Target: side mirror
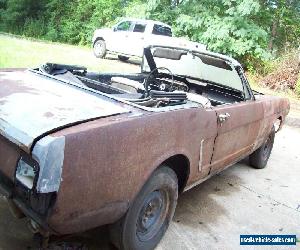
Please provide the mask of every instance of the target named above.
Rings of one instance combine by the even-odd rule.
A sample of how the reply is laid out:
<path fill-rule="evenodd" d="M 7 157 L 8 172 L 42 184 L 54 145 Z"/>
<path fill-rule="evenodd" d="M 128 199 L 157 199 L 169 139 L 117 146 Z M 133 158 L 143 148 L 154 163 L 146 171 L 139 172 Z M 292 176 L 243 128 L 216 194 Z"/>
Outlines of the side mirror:
<path fill-rule="evenodd" d="M 113 26 L 113 30 L 114 32 L 117 31 L 117 27 L 115 26 Z"/>

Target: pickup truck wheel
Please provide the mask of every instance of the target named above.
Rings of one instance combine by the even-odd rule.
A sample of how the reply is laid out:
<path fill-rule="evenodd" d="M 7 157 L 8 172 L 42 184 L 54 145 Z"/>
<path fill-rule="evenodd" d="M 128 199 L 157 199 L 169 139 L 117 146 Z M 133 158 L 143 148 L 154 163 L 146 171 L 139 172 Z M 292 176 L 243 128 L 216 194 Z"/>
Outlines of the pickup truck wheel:
<path fill-rule="evenodd" d="M 104 40 L 100 40 L 100 39 L 98 40 L 94 43 L 93 48 L 94 55 L 98 58 L 104 58 L 106 54 L 106 44 Z"/>
<path fill-rule="evenodd" d="M 262 169 L 266 167 L 266 166 L 272 150 L 275 136 L 275 129 L 273 128 L 270 134 L 264 143 L 255 151 L 249 156 L 249 161 L 251 166 L 258 169 Z"/>
<path fill-rule="evenodd" d="M 163 236 L 168 227 L 171 220 L 172 220 L 177 203 L 178 193 L 178 181 L 175 172 L 167 166 L 162 166 L 155 171 L 134 200 L 125 216 L 118 222 L 111 226 L 110 230 L 111 240 L 119 249 L 126 250 L 137 250 L 141 249 L 146 250 L 154 249 Z"/>
<path fill-rule="evenodd" d="M 125 56 L 119 55 L 118 55 L 118 59 L 121 61 L 126 61 L 130 58 Z"/>

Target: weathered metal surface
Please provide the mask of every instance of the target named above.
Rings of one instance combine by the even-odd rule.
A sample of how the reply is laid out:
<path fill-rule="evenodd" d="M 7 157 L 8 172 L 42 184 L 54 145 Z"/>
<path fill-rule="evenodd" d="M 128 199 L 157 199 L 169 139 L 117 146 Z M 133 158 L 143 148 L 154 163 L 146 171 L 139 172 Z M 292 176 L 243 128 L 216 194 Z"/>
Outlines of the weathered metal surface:
<path fill-rule="evenodd" d="M 22 79 L 29 73 L 19 72 L 20 76 L 18 82 L 9 84 L 7 73 L 1 73 L 0 104 L 0 115 L 6 117 L 5 113 L 2 107 L 6 107 L 7 96 L 9 103 L 20 104 L 20 100 L 13 96 L 21 94 L 22 100 L 30 103 L 32 110 L 28 110 L 27 103 L 19 111 L 30 116 L 23 126 L 21 118 L 22 113 L 12 112 L 18 118 L 12 119 L 12 114 L 6 115 L 11 119 L 9 124 L 22 124 L 12 131 L 14 136 L 16 132 L 31 131 L 31 138 L 51 129 L 46 120 L 55 128 L 60 122 L 56 107 L 73 108 L 62 113 L 66 119 L 73 119 L 77 121 L 86 115 L 100 117 L 104 114 L 121 114 L 101 118 L 71 126 L 49 134 L 50 138 L 63 138 L 63 147 L 54 147 L 64 152 L 57 166 L 44 165 L 44 170 L 50 170 L 46 175 L 50 177 L 59 173 L 59 188 L 55 184 L 50 186 L 56 188 L 46 190 L 57 191 L 57 198 L 47 222 L 52 229 L 60 234 L 74 233 L 102 225 L 114 222 L 124 214 L 132 201 L 151 174 L 156 168 L 169 158 L 175 155 L 182 155 L 188 159 L 190 168 L 187 184 L 187 188 L 205 179 L 250 153 L 258 147 L 270 132 L 274 121 L 280 117 L 284 120 L 289 108 L 287 99 L 268 97 L 260 97 L 255 101 L 249 101 L 214 107 L 205 109 L 199 106 L 183 106 L 175 110 L 164 110 L 164 112 L 151 112 L 125 104 L 115 104 L 111 101 L 96 97 L 68 86 L 68 90 L 60 88 L 63 84 L 59 83 L 58 89 L 53 90 L 53 79 L 50 84 L 44 77 L 36 82 L 33 86 Z M 13 181 L 15 168 L 21 151 L 5 139 L 0 136 L 0 170 Z M 43 165 L 43 153 L 48 152 L 49 147 L 40 151 L 34 147 L 31 155 Z M 29 95 L 33 100 L 45 101 L 34 96 L 48 97 L 53 101 L 46 100 L 43 108 L 28 99 Z M 217 121 L 218 114 L 229 113 L 230 117 L 220 125 Z M 30 130 L 30 125 L 36 128 L 40 133 Z M 43 138 L 35 146 L 40 147 L 43 143 Z M 69 96 L 70 90 L 76 92 L 73 96 Z M 55 149 L 49 157 L 55 158 Z M 80 109 L 79 113 L 73 111 L 74 107 Z M 6 81 L 1 77 L 6 75 Z M 55 115 L 46 114 L 48 111 Z"/>
<path fill-rule="evenodd" d="M 150 175 L 160 164 L 173 155 L 181 154 L 186 156 L 190 162 L 190 182 L 206 176 L 209 171 L 209 164 L 213 150 L 213 142 L 216 136 L 217 129 L 216 116 L 213 110 L 205 110 L 201 108 L 179 110 L 161 113 L 146 113 L 137 117 L 129 117 L 125 115 L 114 117 L 106 118 L 62 130 L 52 136 L 65 136 L 65 154 L 62 180 L 56 202 L 50 222 L 51 226 L 57 231 L 63 233 L 84 230 L 101 224 L 113 222 L 123 214 L 130 203 Z M 203 148 L 202 171 L 198 171 L 199 157 L 199 148 L 204 138 Z M 113 203 L 114 208 L 103 217 L 102 211 Z M 127 206 L 122 203 L 120 201 L 126 202 Z M 80 200 L 85 202 L 76 202 Z"/>
<path fill-rule="evenodd" d="M 287 98 L 280 98 L 272 96 L 265 96 L 261 95 L 263 96 L 258 96 L 256 101 L 261 103 L 263 106 L 263 110 L 264 114 L 263 117 L 263 121 L 262 123 L 257 137 L 255 143 L 253 150 L 257 149 L 263 142 L 266 139 L 270 132 L 274 124 L 277 120 L 279 117 L 282 121 L 280 126 L 282 126 L 289 111 L 290 107 L 290 106 L 289 102 Z"/>
<path fill-rule="evenodd" d="M 39 175 L 37 184 L 36 188 L 37 192 L 42 193 L 46 193 L 55 192 L 59 190 L 61 178 L 64 156 L 65 140 L 65 136 L 57 137 L 46 136 L 40 140 L 36 143 L 33 149 L 32 155 L 34 159 L 38 162 L 39 166 Z"/>
<path fill-rule="evenodd" d="M 25 151 L 29 153 L 31 145 L 35 139 L 47 132 L 63 126 L 91 119 L 123 113 L 128 111 L 105 97 L 97 96 L 90 94 L 75 87 L 70 86 L 61 82 L 41 76 L 29 71 L 10 72 L 0 71 L 0 132 L 2 135 L 18 145 Z"/>
<path fill-rule="evenodd" d="M 3 174 L 13 180 L 18 160 L 20 156 L 20 150 L 18 147 L 11 143 L 5 138 L 0 135 L 0 170 Z"/>
<path fill-rule="evenodd" d="M 250 153 L 258 135 L 261 124 L 262 124 L 264 115 L 262 103 L 251 100 L 250 99 L 249 101 L 238 103 L 234 105 L 228 105 L 215 107 L 218 116 L 228 113 L 230 116 L 223 122 L 218 124 L 218 136 L 215 142 L 215 148 L 212 160 L 212 173 L 216 172 L 232 163 L 236 159 L 238 159 L 242 156 Z"/>

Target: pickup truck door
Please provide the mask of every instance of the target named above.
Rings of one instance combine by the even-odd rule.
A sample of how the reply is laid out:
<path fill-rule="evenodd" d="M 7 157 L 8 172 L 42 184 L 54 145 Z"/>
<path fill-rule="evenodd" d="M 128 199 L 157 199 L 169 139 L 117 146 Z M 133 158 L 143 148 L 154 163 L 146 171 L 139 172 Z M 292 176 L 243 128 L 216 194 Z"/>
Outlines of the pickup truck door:
<path fill-rule="evenodd" d="M 172 31 L 170 27 L 160 24 L 152 24 L 147 30 L 147 38 L 146 40 L 147 44 L 152 44 L 166 46 L 171 46 L 178 47 L 179 45 L 180 44 L 176 41 L 180 38 L 176 38 L 172 37 Z"/>
<path fill-rule="evenodd" d="M 127 32 L 129 33 L 128 36 L 127 41 L 130 46 L 128 47 L 127 48 L 126 54 L 142 57 L 143 55 L 143 49 L 144 47 L 146 34 L 148 25 L 146 23 L 142 22 L 135 22 L 132 32 Z"/>
<path fill-rule="evenodd" d="M 211 173 L 217 172 L 240 160 L 250 153 L 257 139 L 261 125 L 264 116 L 262 103 L 254 100 L 250 100 L 242 102 L 226 105 L 222 105 L 215 108 L 218 120 L 218 133 L 215 142 L 214 152 L 212 158 Z"/>
<path fill-rule="evenodd" d="M 119 53 L 123 53 L 127 54 L 129 49 L 130 49 L 131 45 L 128 41 L 128 38 L 130 34 L 134 24 L 132 21 L 127 20 L 119 23 L 114 27 L 112 33 L 107 39 L 107 49 L 114 52 Z"/>

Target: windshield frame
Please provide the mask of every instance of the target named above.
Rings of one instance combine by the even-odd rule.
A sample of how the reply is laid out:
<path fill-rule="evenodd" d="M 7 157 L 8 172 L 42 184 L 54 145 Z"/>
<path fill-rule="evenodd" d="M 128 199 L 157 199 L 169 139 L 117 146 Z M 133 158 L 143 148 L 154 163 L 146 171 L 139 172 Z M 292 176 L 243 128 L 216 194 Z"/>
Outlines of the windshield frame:
<path fill-rule="evenodd" d="M 219 86 L 241 92 L 244 98 L 244 101 L 251 100 L 255 100 L 255 97 L 253 93 L 249 83 L 245 75 L 242 67 L 240 63 L 234 59 L 225 55 L 207 51 L 202 52 L 188 49 L 179 47 L 166 46 L 156 45 L 151 45 L 144 48 L 144 54 L 142 58 L 141 69 L 141 73 L 148 73 L 153 70 L 157 68 L 151 49 L 155 48 L 176 49 L 190 53 L 194 54 L 200 58 L 199 55 L 207 56 L 215 58 L 224 61 L 232 67 L 232 70 L 236 71 L 241 81 L 242 87 L 243 90 L 236 89 L 231 87 L 227 85 L 198 78 L 193 76 L 176 74 L 176 72 L 171 72 L 175 75 L 181 77 L 193 78 L 200 81 L 204 81 L 208 82 L 213 85 Z M 145 65 L 146 61 L 149 64 L 150 71 L 145 70 Z"/>

